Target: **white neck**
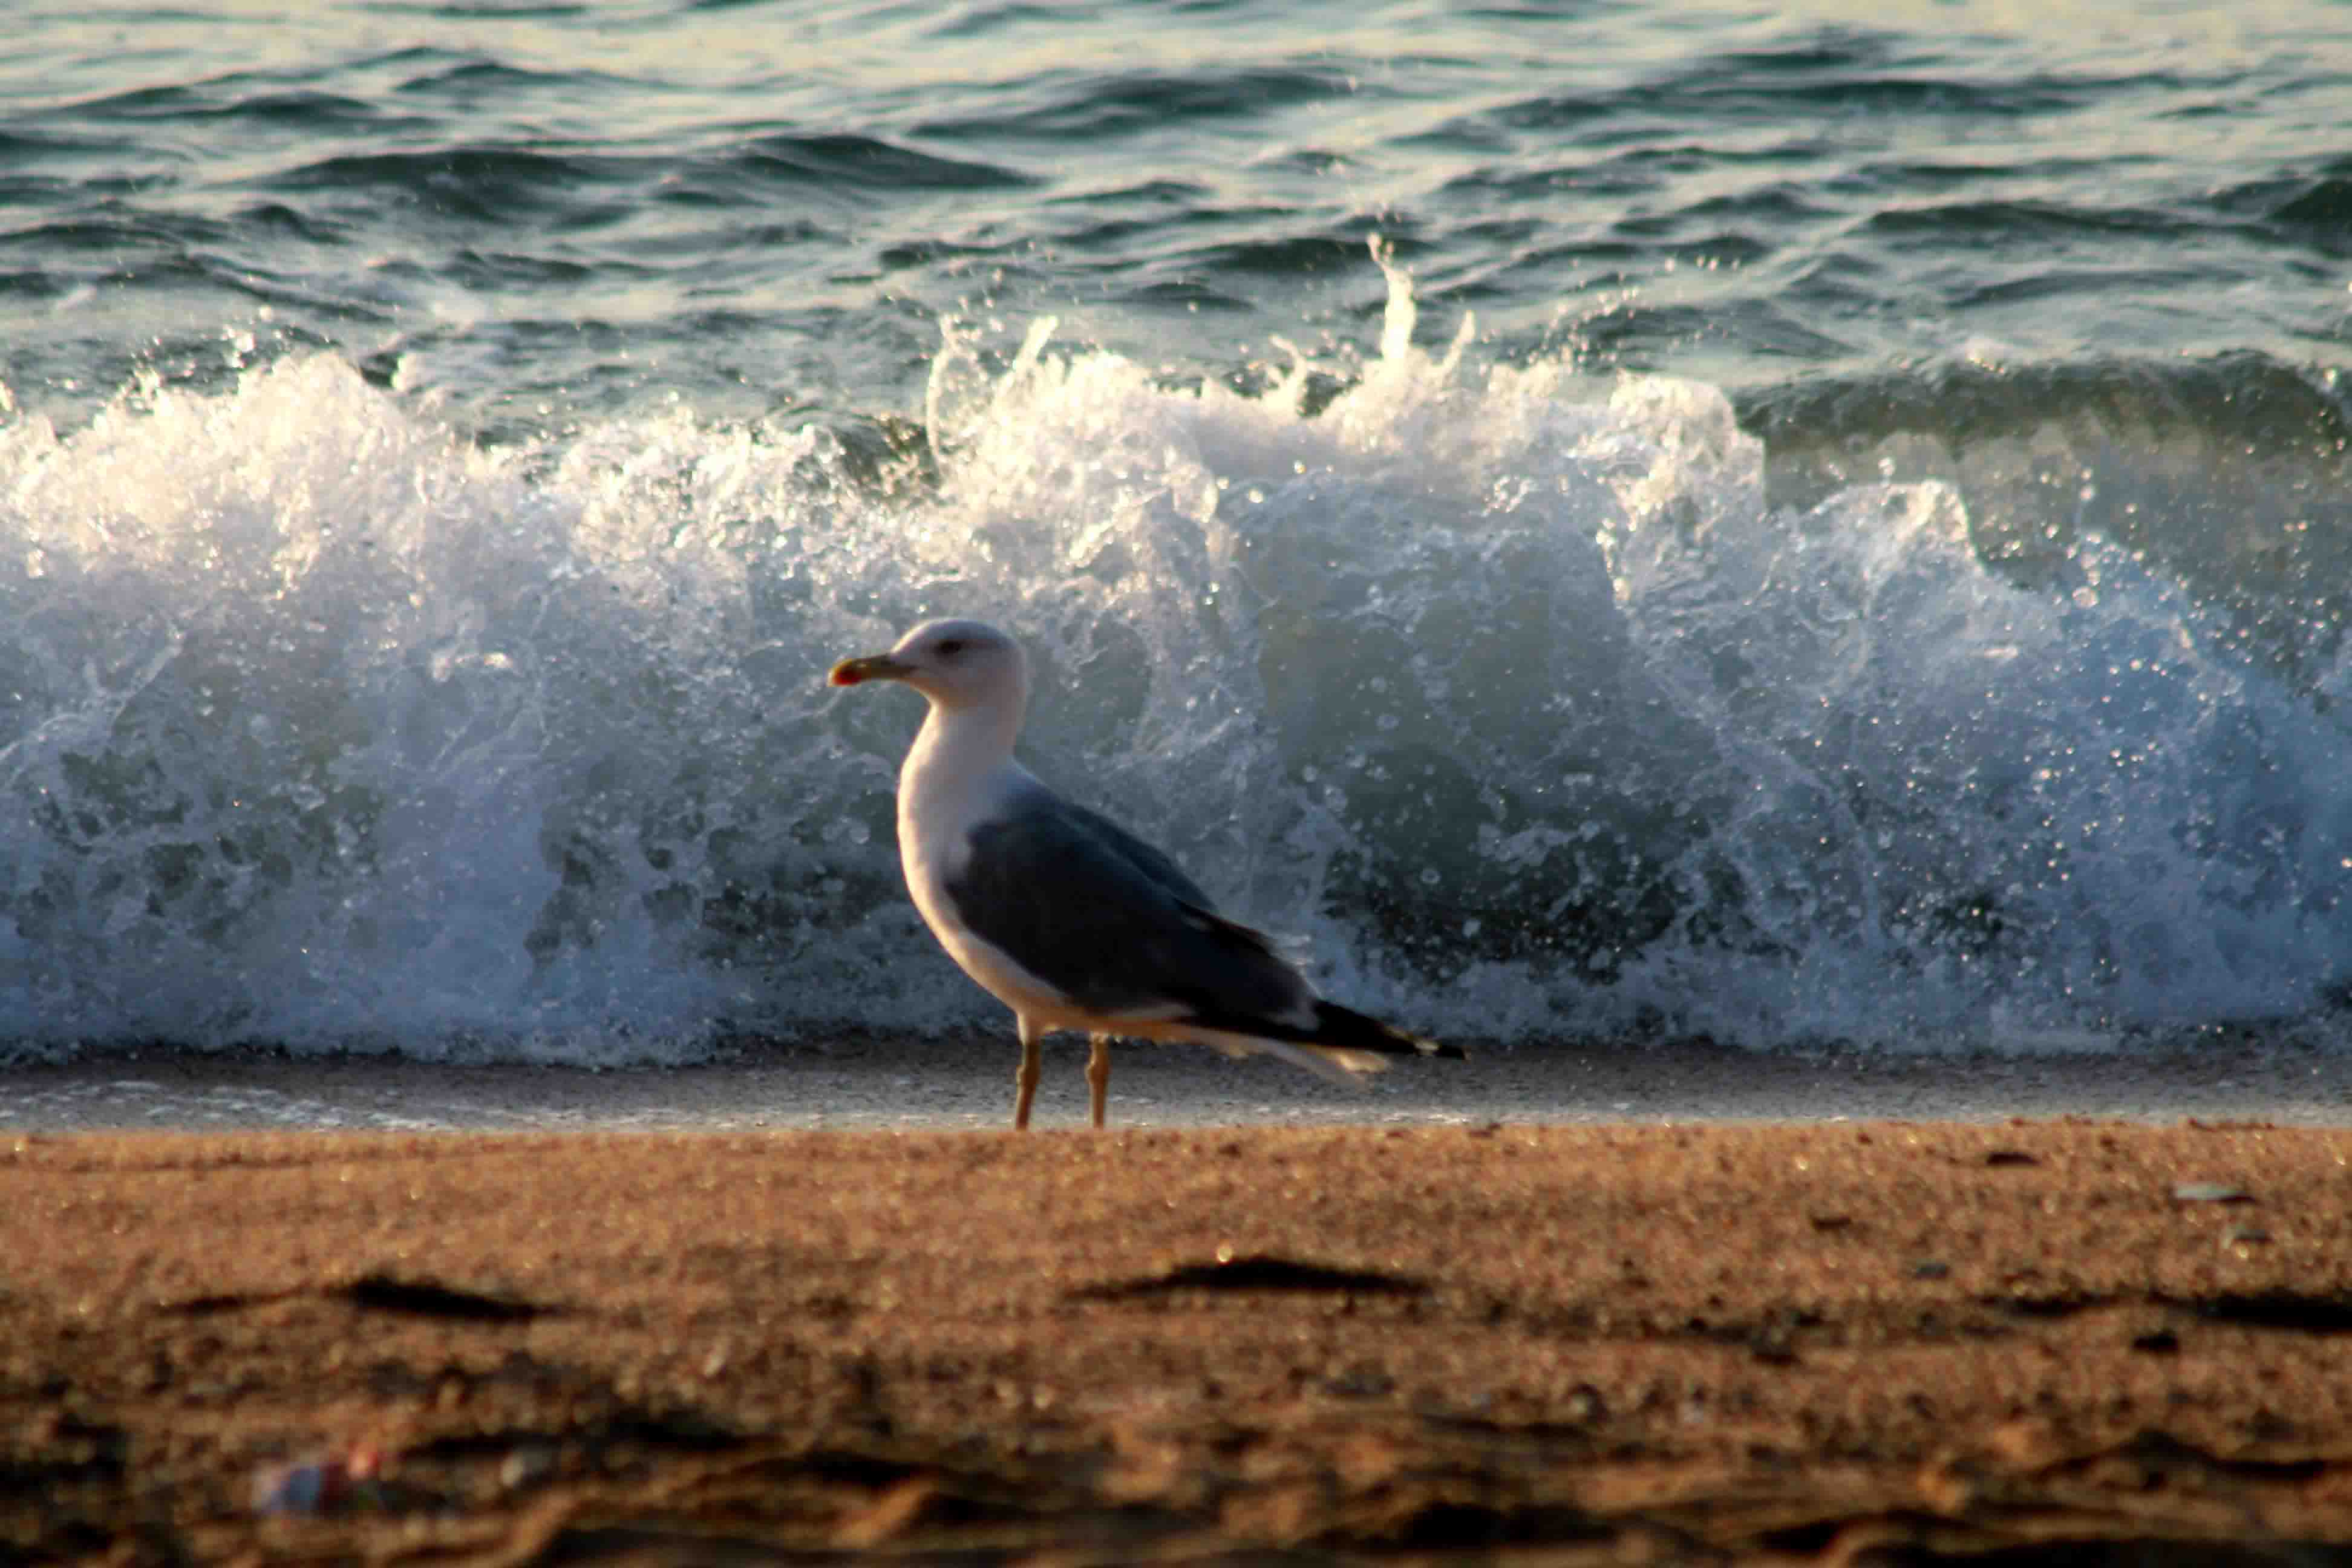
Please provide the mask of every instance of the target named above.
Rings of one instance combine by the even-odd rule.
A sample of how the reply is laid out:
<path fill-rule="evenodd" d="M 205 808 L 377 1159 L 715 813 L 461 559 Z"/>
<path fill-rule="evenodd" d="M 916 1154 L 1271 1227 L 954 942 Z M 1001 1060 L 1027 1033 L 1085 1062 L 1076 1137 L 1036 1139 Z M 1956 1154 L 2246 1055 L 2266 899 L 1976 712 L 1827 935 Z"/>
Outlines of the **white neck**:
<path fill-rule="evenodd" d="M 933 702 L 901 768 L 898 794 L 898 814 L 903 830 L 928 802 L 943 798 L 939 792 L 951 780 L 960 783 L 961 803 L 967 810 L 981 803 L 971 795 L 980 781 L 991 778 L 1009 764 L 1023 717 L 1022 702 L 1016 695 L 1012 700 L 972 704 L 951 709 Z"/>

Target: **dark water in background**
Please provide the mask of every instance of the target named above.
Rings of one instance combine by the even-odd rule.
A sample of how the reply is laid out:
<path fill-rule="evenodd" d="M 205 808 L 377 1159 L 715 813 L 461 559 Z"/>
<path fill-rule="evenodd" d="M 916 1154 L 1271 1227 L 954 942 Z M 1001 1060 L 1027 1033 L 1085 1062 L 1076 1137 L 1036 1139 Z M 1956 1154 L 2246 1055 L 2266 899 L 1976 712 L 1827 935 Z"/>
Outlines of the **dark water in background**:
<path fill-rule="evenodd" d="M 2352 6 L 2184 5 L 2093 18 L 1974 5 L 1487 8 L 1127 4 L 1106 5 L 501 5 L 17 8 L 0 52 L 0 1055 L 134 1038 L 559 1060 L 693 1059 L 725 1033 L 852 1016 L 913 1026 L 989 1016 L 898 894 L 887 795 L 913 700 L 824 693 L 822 669 L 928 613 L 977 612 L 1021 627 L 1047 671 L 1029 750 L 1040 772 L 1162 838 L 1238 912 L 1309 942 L 1330 985 L 1433 1029 L 1508 1037 L 1654 1026 L 1740 1039 L 2111 1049 L 2227 1023 L 2330 1037 L 2352 966 L 2352 673 L 2346 366 L 2352 362 Z"/>

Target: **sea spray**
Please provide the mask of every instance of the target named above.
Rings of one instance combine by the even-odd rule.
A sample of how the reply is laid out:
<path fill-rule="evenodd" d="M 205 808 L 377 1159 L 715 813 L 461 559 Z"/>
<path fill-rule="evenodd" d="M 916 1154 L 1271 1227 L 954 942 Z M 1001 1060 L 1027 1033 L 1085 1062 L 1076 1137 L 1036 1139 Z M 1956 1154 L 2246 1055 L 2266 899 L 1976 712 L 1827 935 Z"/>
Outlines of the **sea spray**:
<path fill-rule="evenodd" d="M 1169 846 L 1230 909 L 1293 942 L 1331 988 L 1420 1027 L 1466 1037 L 1694 1031 L 1763 1048 L 1811 1041 L 1996 1046 L 2303 1013 L 2326 1005 L 2352 959 L 2352 745 L 2318 682 L 2295 686 L 2181 580 L 2094 531 L 2071 539 L 2032 582 L 1987 563 L 1969 494 L 1944 483 L 1847 482 L 1794 507 L 1768 500 L 1766 452 L 1708 385 L 1484 361 L 1468 324 L 1443 354 L 1415 349 L 1410 286 L 1394 271 L 1381 354 L 1358 365 L 1293 359 L 1255 395 L 1167 378 L 1035 329 L 1001 370 L 952 340 L 933 378 L 927 478 L 888 482 L 818 424 L 714 424 L 673 412 L 480 450 L 326 354 L 279 361 L 211 395 L 137 387 L 70 436 L 19 416 L 0 434 L 0 1037 L 19 1056 L 135 1041 L 588 1062 L 696 1059 L 724 1035 L 850 1021 L 932 1028 L 995 1016 L 923 936 L 897 881 L 889 795 L 916 705 L 834 702 L 822 670 L 935 613 L 993 617 L 1029 641 L 1040 678 L 1025 752 L 1037 772 Z"/>

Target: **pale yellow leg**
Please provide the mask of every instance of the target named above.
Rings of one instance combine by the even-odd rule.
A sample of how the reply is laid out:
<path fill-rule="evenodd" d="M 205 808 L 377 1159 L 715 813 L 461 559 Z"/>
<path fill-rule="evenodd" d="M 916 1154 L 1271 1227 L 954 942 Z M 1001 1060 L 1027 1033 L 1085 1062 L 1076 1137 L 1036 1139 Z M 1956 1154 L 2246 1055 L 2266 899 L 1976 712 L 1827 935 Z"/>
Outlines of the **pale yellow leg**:
<path fill-rule="evenodd" d="M 1097 1033 L 1090 1036 L 1090 1053 L 1086 1073 L 1090 1093 L 1091 1119 L 1093 1127 L 1099 1129 L 1106 1125 L 1107 1088 L 1110 1070 L 1109 1049 L 1112 1037 Z"/>
<path fill-rule="evenodd" d="M 1033 1024 L 1029 1017 L 1017 1016 L 1018 1030 L 1023 1050 L 1021 1062 L 1016 1071 L 1016 1101 L 1013 1125 L 1016 1131 L 1024 1131 L 1028 1126 L 1033 1101 L 1041 1075 L 1041 1041 L 1045 1031 Z"/>

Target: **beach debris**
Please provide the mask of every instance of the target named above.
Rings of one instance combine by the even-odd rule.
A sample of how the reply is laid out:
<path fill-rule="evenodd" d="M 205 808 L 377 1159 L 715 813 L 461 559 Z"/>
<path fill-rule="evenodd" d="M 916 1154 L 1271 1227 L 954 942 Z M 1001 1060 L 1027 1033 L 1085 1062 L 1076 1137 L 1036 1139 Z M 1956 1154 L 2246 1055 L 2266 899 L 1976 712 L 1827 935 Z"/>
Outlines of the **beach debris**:
<path fill-rule="evenodd" d="M 350 1501 L 375 1501 L 378 1496 L 376 1479 L 382 1465 L 382 1453 L 372 1445 L 361 1444 L 331 1456 L 268 1466 L 256 1474 L 251 1489 L 251 1508 L 256 1514 L 317 1515 L 333 1511 Z"/>
<path fill-rule="evenodd" d="M 1951 1271 L 1948 1264 L 1938 1260 L 1924 1259 L 1914 1262 L 1909 1271 L 1912 1279 L 1926 1280 L 1946 1279 Z"/>
<path fill-rule="evenodd" d="M 1983 1163 L 1989 1167 L 2037 1166 L 2041 1163 L 2038 1157 L 2025 1152 L 2011 1149 L 1995 1149 L 1986 1153 Z"/>
<path fill-rule="evenodd" d="M 508 1491 L 519 1490 L 544 1480 L 556 1470 L 558 1455 L 552 1445 L 538 1442 L 525 1443 L 509 1451 L 501 1460 L 498 1473 L 499 1487 Z"/>
<path fill-rule="evenodd" d="M 2171 1196 L 2178 1202 L 2231 1204 L 2250 1204 L 2255 1201 L 2252 1194 L 2242 1187 L 2217 1182 L 2192 1181 L 2176 1183 L 2171 1190 Z"/>

